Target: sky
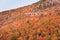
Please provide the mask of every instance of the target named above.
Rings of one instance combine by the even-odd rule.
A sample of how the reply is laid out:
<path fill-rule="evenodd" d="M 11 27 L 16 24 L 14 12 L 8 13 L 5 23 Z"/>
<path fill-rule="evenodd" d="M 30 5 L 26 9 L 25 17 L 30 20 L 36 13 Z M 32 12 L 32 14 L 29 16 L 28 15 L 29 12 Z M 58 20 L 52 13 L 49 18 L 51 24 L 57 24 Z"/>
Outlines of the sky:
<path fill-rule="evenodd" d="M 14 9 L 20 7 L 26 6 L 36 2 L 40 0 L 0 0 L 0 13 L 2 11 Z"/>

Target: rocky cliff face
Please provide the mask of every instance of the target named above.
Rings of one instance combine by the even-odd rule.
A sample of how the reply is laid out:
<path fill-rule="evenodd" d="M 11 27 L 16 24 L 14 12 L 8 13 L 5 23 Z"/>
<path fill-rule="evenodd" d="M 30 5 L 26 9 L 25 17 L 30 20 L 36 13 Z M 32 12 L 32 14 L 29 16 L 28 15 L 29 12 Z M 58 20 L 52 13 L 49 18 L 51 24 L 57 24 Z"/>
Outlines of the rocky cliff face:
<path fill-rule="evenodd" d="M 0 12 L 0 40 L 60 40 L 60 0 L 42 0 L 38 2 L 31 5 L 26 6 L 19 8 L 6 11 L 2 12 Z"/>

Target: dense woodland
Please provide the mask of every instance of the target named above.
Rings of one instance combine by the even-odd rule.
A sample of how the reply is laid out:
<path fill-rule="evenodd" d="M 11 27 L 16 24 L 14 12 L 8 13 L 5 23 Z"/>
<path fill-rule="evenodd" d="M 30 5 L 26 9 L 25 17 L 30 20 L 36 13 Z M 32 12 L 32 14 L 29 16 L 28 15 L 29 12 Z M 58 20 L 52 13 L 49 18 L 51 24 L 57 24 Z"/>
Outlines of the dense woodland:
<path fill-rule="evenodd" d="M 26 6 L 19 8 L 6 11 L 0 12 L 0 40 L 60 40 L 60 0 L 44 0 L 40 1 L 31 5 Z"/>

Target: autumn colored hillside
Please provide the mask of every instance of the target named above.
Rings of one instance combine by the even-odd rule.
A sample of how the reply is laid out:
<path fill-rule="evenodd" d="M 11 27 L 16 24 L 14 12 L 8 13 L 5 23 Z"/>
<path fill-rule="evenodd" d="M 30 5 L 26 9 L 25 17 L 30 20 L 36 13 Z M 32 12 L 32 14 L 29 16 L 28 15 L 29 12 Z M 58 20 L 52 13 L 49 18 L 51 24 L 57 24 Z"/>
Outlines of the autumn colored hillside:
<path fill-rule="evenodd" d="M 39 1 L 30 5 L 19 8 L 6 11 L 0 12 L 0 40 L 60 40 L 60 0 L 42 0 L 40 1 Z"/>

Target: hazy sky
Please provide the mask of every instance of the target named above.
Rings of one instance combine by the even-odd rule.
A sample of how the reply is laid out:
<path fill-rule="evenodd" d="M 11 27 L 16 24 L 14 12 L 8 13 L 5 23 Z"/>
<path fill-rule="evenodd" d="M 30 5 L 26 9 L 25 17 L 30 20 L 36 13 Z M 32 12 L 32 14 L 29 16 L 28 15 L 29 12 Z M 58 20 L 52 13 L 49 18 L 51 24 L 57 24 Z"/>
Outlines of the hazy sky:
<path fill-rule="evenodd" d="M 17 8 L 23 6 L 34 3 L 38 1 L 39 0 L 0 0 L 0 11 L 2 11 L 10 9 Z"/>

